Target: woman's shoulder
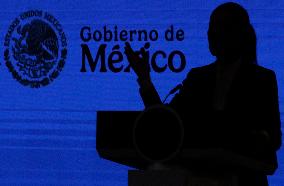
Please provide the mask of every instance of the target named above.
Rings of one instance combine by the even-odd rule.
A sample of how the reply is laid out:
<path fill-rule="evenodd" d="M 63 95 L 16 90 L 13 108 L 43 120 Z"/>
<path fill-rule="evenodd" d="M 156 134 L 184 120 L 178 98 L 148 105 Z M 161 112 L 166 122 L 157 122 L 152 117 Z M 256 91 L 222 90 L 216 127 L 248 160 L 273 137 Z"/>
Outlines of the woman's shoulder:
<path fill-rule="evenodd" d="M 275 72 L 271 69 L 255 64 L 252 64 L 250 69 L 253 71 L 250 73 L 254 73 L 255 76 L 259 78 L 272 79 L 274 79 L 272 80 L 276 79 L 276 77 Z"/>
<path fill-rule="evenodd" d="M 213 71 L 214 73 L 215 67 L 216 69 L 216 65 L 215 63 L 212 63 L 202 66 L 191 68 L 189 72 L 188 71 L 188 76 L 199 76 L 210 75 Z"/>
<path fill-rule="evenodd" d="M 274 74 L 275 74 L 273 70 L 260 65 L 254 64 L 252 64 L 252 66 L 255 70 L 257 73 L 267 74 L 271 74 L 269 75 Z"/>
<path fill-rule="evenodd" d="M 215 62 L 205 65 L 197 67 L 192 68 L 191 71 L 195 72 L 199 72 L 199 73 L 211 71 L 215 69 L 216 67 L 216 62 Z"/>

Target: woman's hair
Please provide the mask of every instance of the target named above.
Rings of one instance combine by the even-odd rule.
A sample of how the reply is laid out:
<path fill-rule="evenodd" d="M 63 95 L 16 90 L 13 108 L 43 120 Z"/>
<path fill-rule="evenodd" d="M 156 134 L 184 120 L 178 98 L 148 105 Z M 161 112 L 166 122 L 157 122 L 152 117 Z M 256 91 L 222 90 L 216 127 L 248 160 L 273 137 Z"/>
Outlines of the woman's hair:
<path fill-rule="evenodd" d="M 255 31 L 249 20 L 249 16 L 246 10 L 240 5 L 236 3 L 231 2 L 225 3 L 217 7 L 212 13 L 210 17 L 210 21 L 209 25 L 208 34 L 209 48 L 211 53 L 218 58 L 219 57 L 229 56 L 230 57 L 240 56 L 241 55 L 245 62 L 257 64 L 256 45 L 256 36 Z"/>
<path fill-rule="evenodd" d="M 244 47 L 244 58 L 247 62 L 255 64 L 257 64 L 257 40 L 255 31 L 252 25 L 250 24 L 247 31 L 246 36 L 247 38 L 245 39 L 247 43 Z"/>

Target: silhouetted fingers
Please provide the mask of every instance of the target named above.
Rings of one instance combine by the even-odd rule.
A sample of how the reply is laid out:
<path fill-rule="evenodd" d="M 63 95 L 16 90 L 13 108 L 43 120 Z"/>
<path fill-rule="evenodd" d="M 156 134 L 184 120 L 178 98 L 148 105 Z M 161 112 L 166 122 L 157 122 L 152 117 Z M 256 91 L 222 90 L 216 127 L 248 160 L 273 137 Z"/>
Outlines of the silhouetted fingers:
<path fill-rule="evenodd" d="M 147 68 L 148 71 L 150 68 L 150 66 L 148 58 L 147 53 L 144 47 L 143 46 L 140 50 L 143 60 L 143 61 L 145 64 Z"/>
<path fill-rule="evenodd" d="M 125 46 L 124 49 L 125 47 L 125 52 L 126 52 L 130 54 L 130 53 L 134 53 L 134 52 L 129 42 L 125 42 Z"/>
<path fill-rule="evenodd" d="M 146 52 L 144 47 L 141 47 L 140 50 L 140 52 L 143 58 L 145 58 L 147 53 Z"/>
<path fill-rule="evenodd" d="M 128 42 L 126 42 L 125 45 L 125 50 L 124 54 L 125 53 L 129 63 L 131 67 L 135 70 L 137 65 L 137 63 L 139 60 L 139 53 L 141 52 L 133 51 L 133 50 Z"/>
<path fill-rule="evenodd" d="M 133 56 L 134 51 L 132 49 L 129 43 L 127 41 L 125 44 L 124 50 L 125 49 L 124 53 L 128 56 L 127 57 Z"/>

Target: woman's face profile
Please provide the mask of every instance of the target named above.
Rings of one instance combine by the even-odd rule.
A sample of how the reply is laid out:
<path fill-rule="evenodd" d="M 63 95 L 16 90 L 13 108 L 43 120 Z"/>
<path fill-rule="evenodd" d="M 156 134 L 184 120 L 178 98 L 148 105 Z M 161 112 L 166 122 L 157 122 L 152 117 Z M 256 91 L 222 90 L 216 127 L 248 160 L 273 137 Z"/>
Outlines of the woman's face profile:
<path fill-rule="evenodd" d="M 239 5 L 235 3 L 225 3 L 216 8 L 210 16 L 210 20 L 208 32 L 208 39 L 210 52 L 220 60 L 228 62 L 233 61 L 237 59 L 242 55 L 245 42 L 245 31 L 248 24 L 249 26 L 249 20 L 248 15 L 245 9 L 244 9 Z"/>

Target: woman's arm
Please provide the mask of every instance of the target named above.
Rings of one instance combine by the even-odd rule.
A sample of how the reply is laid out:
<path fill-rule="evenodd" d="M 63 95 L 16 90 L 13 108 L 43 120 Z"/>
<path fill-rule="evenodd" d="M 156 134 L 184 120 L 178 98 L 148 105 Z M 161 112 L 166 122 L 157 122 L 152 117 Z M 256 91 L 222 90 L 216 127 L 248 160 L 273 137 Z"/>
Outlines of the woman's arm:
<path fill-rule="evenodd" d="M 145 108 L 147 108 L 154 105 L 161 104 L 162 104 L 162 102 L 158 93 L 155 87 L 150 79 L 139 79 L 138 77 L 137 81 L 140 87 L 139 90 L 141 97 L 145 106 Z"/>
<path fill-rule="evenodd" d="M 274 72 L 272 72 L 270 76 L 270 78 L 268 78 L 267 87 L 266 95 L 264 96 L 267 96 L 267 101 L 266 101 L 264 106 L 265 106 L 266 113 L 264 113 L 265 115 L 266 129 L 268 134 L 269 140 L 271 146 L 274 150 L 278 150 L 280 147 L 282 143 L 282 139 L 281 125 L 278 98 L 278 90 L 276 76 Z"/>
<path fill-rule="evenodd" d="M 133 50 L 128 42 L 126 42 L 125 45 L 125 53 L 130 64 L 130 65 L 136 74 L 138 78 L 137 80 L 140 87 L 139 90 L 141 96 L 143 101 L 146 108 L 157 104 L 162 104 L 161 100 L 157 91 L 151 80 L 150 73 L 149 56 L 145 50 L 145 48 L 149 48 L 149 43 L 146 43 L 144 47 L 143 47 L 138 51 L 133 51 Z"/>
<path fill-rule="evenodd" d="M 159 104 L 163 104 L 157 91 L 151 80 L 150 73 L 150 69 L 148 56 L 145 51 L 145 48 L 147 48 L 147 44 L 138 51 L 133 51 L 133 50 L 128 42 L 126 42 L 125 45 L 125 53 L 130 64 L 132 68 L 136 74 L 138 78 L 137 81 L 139 85 L 139 91 L 144 104 L 146 108 L 150 107 L 151 106 Z M 193 71 L 193 69 L 191 69 L 191 70 L 187 75 L 186 79 L 182 81 L 182 86 L 180 89 L 179 93 L 177 93 L 168 105 L 177 111 L 181 108 L 181 104 L 186 100 L 187 97 L 187 100 L 190 96 L 187 90 L 192 88 L 191 87 L 191 83 Z"/>
<path fill-rule="evenodd" d="M 258 126 L 255 127 L 256 130 L 252 131 L 252 136 L 254 140 L 256 145 L 261 149 L 265 150 L 270 149 L 276 152 L 280 148 L 282 141 L 281 137 L 282 139 L 281 125 L 279 108 L 278 97 L 278 90 L 276 76 L 274 72 L 269 70 L 264 72 L 262 76 L 260 76 L 261 83 L 259 84 L 260 88 L 258 92 L 257 100 L 257 105 L 254 112 L 256 113 L 255 117 L 257 118 L 257 122 L 256 122 Z"/>

